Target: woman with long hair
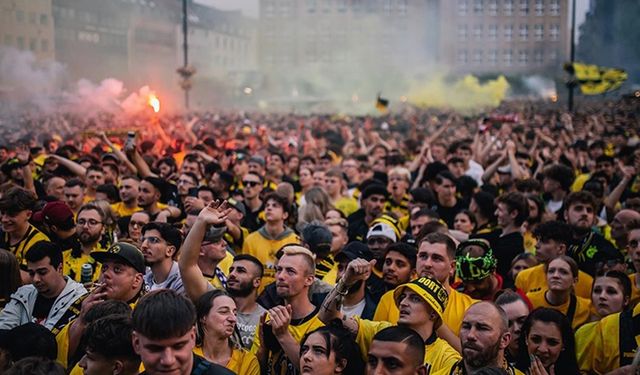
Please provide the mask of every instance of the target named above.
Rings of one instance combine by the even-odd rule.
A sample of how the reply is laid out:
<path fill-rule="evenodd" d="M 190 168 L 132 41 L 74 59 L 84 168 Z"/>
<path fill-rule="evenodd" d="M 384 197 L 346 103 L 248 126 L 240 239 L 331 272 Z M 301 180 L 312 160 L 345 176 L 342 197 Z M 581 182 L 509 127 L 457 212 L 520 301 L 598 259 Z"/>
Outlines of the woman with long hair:
<path fill-rule="evenodd" d="M 534 308 L 542 307 L 551 308 L 559 311 L 567 316 L 573 328 L 576 329 L 589 321 L 591 304 L 591 300 L 574 295 L 574 287 L 577 282 L 579 272 L 577 264 L 571 257 L 565 255 L 561 255 L 545 265 L 545 271 L 548 288 L 540 291 L 532 292 L 526 294 Z"/>
<path fill-rule="evenodd" d="M 318 187 L 314 187 L 305 193 L 305 198 L 306 204 L 300 206 L 299 211 L 297 228 L 302 228 L 306 224 L 315 220 L 323 222 L 325 219 L 325 215 L 328 210 L 332 208 L 329 196 L 324 190 L 323 188 Z"/>
<path fill-rule="evenodd" d="M 516 364 L 516 368 L 531 375 L 570 374 L 580 374 L 577 362 L 573 330 L 570 322 L 565 315 L 554 309 L 546 308 L 540 308 L 533 311 L 528 317 L 523 325 L 521 334 L 519 338 L 519 354 Z"/>
<path fill-rule="evenodd" d="M 341 322 L 337 321 L 329 324 L 309 333 L 301 340 L 300 353 L 300 373 L 309 375 L 364 374 L 365 366 L 359 347 L 355 341 L 353 336 L 349 331 L 342 327 Z"/>
<path fill-rule="evenodd" d="M 22 284 L 19 265 L 13 253 L 4 249 L 0 249 L 0 312 L 10 299 L 10 297 Z"/>
<path fill-rule="evenodd" d="M 236 329 L 237 318 L 236 313 L 236 305 L 234 301 L 225 291 L 216 289 L 206 292 L 196 301 L 197 323 L 197 344 L 194 349 L 194 353 L 203 357 L 209 361 L 224 366 L 239 375 L 259 375 L 261 370 L 256 356 L 239 345 L 239 335 Z"/>

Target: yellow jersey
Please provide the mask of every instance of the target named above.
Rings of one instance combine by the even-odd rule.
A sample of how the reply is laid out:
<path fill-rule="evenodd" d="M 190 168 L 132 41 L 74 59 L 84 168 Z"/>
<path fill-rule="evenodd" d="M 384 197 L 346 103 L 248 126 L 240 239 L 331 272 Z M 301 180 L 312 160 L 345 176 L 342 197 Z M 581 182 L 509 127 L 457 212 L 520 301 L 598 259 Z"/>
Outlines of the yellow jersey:
<path fill-rule="evenodd" d="M 264 235 L 266 231 L 263 227 L 258 230 L 249 234 L 244 241 L 241 253 L 251 255 L 257 258 L 264 265 L 264 275 L 263 279 L 273 279 L 275 274 L 276 252 L 283 246 L 289 244 L 299 244 L 301 239 L 291 230 L 287 228 L 281 235 L 276 238 L 269 238 Z"/>
<path fill-rule="evenodd" d="M 238 348 L 234 348 L 228 363 L 223 366 L 239 375 L 260 375 L 260 366 L 256 356 L 245 349 Z M 210 361 L 204 354 L 201 346 L 197 346 L 193 348 L 193 353 Z"/>
<path fill-rule="evenodd" d="M 336 262 L 333 266 L 326 274 L 321 280 L 333 286 L 335 286 L 337 282 L 337 279 L 338 265 Z"/>
<path fill-rule="evenodd" d="M 29 226 L 25 234 L 19 242 L 10 245 L 9 234 L 4 232 L 0 243 L 0 247 L 5 249 L 14 254 L 19 265 L 26 265 L 26 261 L 24 258 L 28 250 L 36 243 L 40 241 L 50 241 L 47 235 L 43 233 L 33 226 L 29 224 Z"/>
<path fill-rule="evenodd" d="M 635 350 L 640 344 L 640 329 L 636 322 L 640 317 L 640 304 L 632 310 L 626 310 L 620 313 L 612 314 L 605 317 L 598 321 L 587 324 L 577 330 L 575 335 L 577 360 L 581 371 L 587 373 L 604 374 L 625 365 L 631 364 L 635 354 Z M 621 336 L 621 331 L 626 334 Z"/>
<path fill-rule="evenodd" d="M 431 337 L 425 341 L 425 353 L 424 362 L 428 374 L 438 371 L 445 368 L 449 368 L 461 359 L 461 355 L 444 340 L 438 338 L 434 332 Z M 366 360 L 369 348 L 375 335 L 383 329 L 395 325 L 388 322 L 382 321 L 374 321 L 366 320 L 355 317 L 358 324 L 358 332 L 356 338 L 356 342 L 360 348 L 364 359 Z"/>
<path fill-rule="evenodd" d="M 530 292 L 526 294 L 534 308 L 543 307 L 554 309 L 562 313 L 571 320 L 572 328 L 575 330 L 584 324 L 588 322 L 591 314 L 591 300 L 576 296 L 572 294 L 570 299 L 566 302 L 560 305 L 556 306 L 551 305 L 546 299 L 545 295 L 547 289 L 535 292 Z M 569 314 L 570 305 L 575 304 L 573 314 Z M 573 315 L 572 317 L 568 315 Z"/>
<path fill-rule="evenodd" d="M 90 264 L 92 267 L 92 282 L 97 281 L 101 273 L 101 264 L 95 261 L 90 255 L 82 253 L 80 257 L 75 257 L 71 254 L 73 250 L 67 250 L 63 252 L 63 271 L 64 275 L 68 276 L 77 282 L 81 282 L 81 272 L 83 264 Z"/>
<path fill-rule="evenodd" d="M 516 278 L 515 283 L 516 288 L 521 289 L 524 293 L 535 292 L 548 288 L 546 276 L 544 269 L 544 265 L 540 264 L 524 270 L 519 273 Z M 579 271 L 578 280 L 574 288 L 574 292 L 577 296 L 588 299 L 591 299 L 591 292 L 593 281 L 593 277 L 583 271 Z"/>
<path fill-rule="evenodd" d="M 637 278 L 637 274 L 635 273 L 630 275 L 629 276 L 631 282 L 632 290 L 629 306 L 631 307 L 635 307 L 640 301 L 640 287 L 639 289 L 636 283 Z"/>
<path fill-rule="evenodd" d="M 358 210 L 359 208 L 358 202 L 354 198 L 342 196 L 334 203 L 334 207 L 343 213 L 347 217 Z"/>
<path fill-rule="evenodd" d="M 133 213 L 138 212 L 142 210 L 143 209 L 137 206 L 137 205 L 132 208 L 127 207 L 124 203 L 125 202 L 118 202 L 110 205 L 110 206 L 112 210 L 118 217 L 123 218 L 121 217 L 131 216 Z M 160 203 L 159 206 L 160 208 Z"/>
<path fill-rule="evenodd" d="M 463 293 L 459 292 L 452 288 L 449 288 L 449 297 L 443 315 L 443 322 L 453 331 L 455 335 L 459 334 L 460 327 L 465 313 L 468 308 L 478 301 Z M 384 321 L 396 324 L 399 318 L 399 311 L 393 298 L 393 290 L 385 293 L 381 298 L 375 312 L 373 320 L 378 321 Z"/>
<path fill-rule="evenodd" d="M 288 330 L 296 342 L 299 343 L 306 334 L 315 330 L 324 325 L 317 315 L 318 309 L 304 318 L 296 320 L 292 319 L 289 325 Z M 268 372 L 273 375 L 284 375 L 289 373 L 288 370 L 289 366 L 296 368 L 298 364 L 292 364 L 282 349 L 278 348 L 270 353 L 270 358 L 269 362 L 271 367 Z M 254 354 L 258 352 L 262 344 L 260 341 L 260 331 L 263 327 L 259 324 L 254 337 L 252 346 L 250 351 Z M 270 321 L 270 317 L 267 313 L 265 323 Z"/>

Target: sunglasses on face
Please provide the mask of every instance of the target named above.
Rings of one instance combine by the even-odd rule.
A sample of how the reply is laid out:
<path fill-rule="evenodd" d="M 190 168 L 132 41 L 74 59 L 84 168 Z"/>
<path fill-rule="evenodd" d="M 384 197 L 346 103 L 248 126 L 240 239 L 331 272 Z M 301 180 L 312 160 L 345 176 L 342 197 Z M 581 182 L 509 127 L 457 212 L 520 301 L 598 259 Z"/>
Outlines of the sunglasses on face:
<path fill-rule="evenodd" d="M 247 186 L 248 187 L 254 187 L 260 185 L 260 182 L 254 181 L 243 181 L 243 185 Z"/>

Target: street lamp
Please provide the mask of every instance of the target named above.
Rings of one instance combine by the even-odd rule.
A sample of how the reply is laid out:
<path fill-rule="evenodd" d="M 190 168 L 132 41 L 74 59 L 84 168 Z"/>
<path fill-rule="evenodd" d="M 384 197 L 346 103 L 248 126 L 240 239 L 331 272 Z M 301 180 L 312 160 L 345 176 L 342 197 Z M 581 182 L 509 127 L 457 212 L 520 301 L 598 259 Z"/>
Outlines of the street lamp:
<path fill-rule="evenodd" d="M 188 0 L 182 0 L 183 42 L 183 66 L 178 68 L 177 72 L 181 78 L 180 85 L 184 91 L 185 99 L 185 107 L 188 111 L 189 107 L 189 91 L 192 86 L 191 77 L 195 74 L 196 70 L 188 65 L 188 28 L 187 5 Z"/>

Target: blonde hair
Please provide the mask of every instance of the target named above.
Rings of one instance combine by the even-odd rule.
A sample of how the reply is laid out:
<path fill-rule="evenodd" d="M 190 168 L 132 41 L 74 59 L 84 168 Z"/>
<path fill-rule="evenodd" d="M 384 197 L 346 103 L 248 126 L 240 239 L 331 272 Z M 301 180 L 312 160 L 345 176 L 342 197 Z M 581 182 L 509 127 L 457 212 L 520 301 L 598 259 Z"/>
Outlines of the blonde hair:
<path fill-rule="evenodd" d="M 287 256 L 294 256 L 298 255 L 303 257 L 309 268 L 309 274 L 314 276 L 315 272 L 315 262 L 316 256 L 308 249 L 302 246 L 298 245 L 285 245 L 282 249 L 282 254 L 281 258 L 286 255 Z"/>
<path fill-rule="evenodd" d="M 388 176 L 395 174 L 399 175 L 405 179 L 409 182 L 411 181 L 411 174 L 409 170 L 407 168 L 403 167 L 394 167 L 389 171 Z"/>

